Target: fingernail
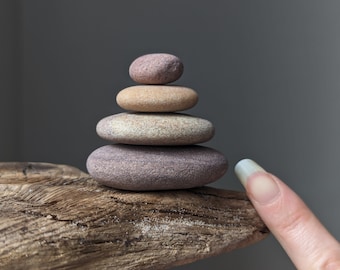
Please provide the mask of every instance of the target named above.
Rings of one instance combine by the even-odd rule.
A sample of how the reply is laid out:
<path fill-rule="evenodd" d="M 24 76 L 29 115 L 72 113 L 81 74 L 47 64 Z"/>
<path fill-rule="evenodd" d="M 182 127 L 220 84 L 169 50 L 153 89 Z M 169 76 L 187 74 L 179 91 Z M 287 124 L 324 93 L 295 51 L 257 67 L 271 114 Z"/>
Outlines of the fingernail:
<path fill-rule="evenodd" d="M 265 170 L 255 162 L 253 160 L 249 159 L 244 159 L 242 160 L 241 160 L 236 164 L 234 169 L 237 176 L 244 187 L 246 187 L 247 180 L 249 176 L 257 172 L 265 172 Z"/>
<path fill-rule="evenodd" d="M 262 167 L 252 160 L 248 159 L 244 159 L 240 161 L 235 165 L 235 172 L 240 181 L 246 189 L 248 193 L 253 199 L 262 204 L 268 203 L 278 196 L 280 191 L 278 186 L 275 180 L 268 174 L 266 172 Z"/>

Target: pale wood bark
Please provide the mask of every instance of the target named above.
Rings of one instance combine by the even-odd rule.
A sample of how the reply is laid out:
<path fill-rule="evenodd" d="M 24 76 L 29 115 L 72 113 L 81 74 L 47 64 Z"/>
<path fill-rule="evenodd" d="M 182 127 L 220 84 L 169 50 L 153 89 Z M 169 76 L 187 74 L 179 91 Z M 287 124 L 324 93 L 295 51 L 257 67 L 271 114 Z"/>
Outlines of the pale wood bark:
<path fill-rule="evenodd" d="M 186 190 L 151 192 L 136 192 L 120 191 L 100 185 L 88 175 L 75 168 L 69 166 L 44 163 L 0 163 L 0 269 L 164 269 L 188 263 L 252 244 L 268 236 L 268 231 L 244 193 L 205 187 Z"/>

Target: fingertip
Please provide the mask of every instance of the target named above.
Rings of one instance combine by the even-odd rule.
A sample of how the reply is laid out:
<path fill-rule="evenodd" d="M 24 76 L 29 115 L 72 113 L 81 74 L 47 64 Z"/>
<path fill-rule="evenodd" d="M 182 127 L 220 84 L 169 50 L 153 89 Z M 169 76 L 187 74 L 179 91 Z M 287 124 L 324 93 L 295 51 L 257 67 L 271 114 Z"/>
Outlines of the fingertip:
<path fill-rule="evenodd" d="M 265 204 L 270 202 L 277 197 L 280 192 L 280 190 L 276 182 L 273 177 L 269 174 L 258 164 L 254 161 L 250 159 L 244 159 L 240 161 L 235 165 L 235 172 L 241 182 L 246 189 L 250 197 L 257 202 L 261 204 Z"/>
<path fill-rule="evenodd" d="M 246 184 L 248 180 L 249 177 L 253 174 L 259 172 L 265 172 L 265 170 L 258 164 L 254 161 L 250 159 L 242 159 L 235 165 L 234 169 L 235 173 L 242 184 L 246 189 Z"/>

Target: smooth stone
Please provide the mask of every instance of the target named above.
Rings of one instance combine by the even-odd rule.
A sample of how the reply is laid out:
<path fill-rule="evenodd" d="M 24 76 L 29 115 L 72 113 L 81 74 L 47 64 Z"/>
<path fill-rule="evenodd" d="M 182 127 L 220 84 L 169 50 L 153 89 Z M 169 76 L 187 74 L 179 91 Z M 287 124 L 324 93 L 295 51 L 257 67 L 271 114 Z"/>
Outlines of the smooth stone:
<path fill-rule="evenodd" d="M 185 114 L 173 113 L 121 113 L 106 117 L 99 121 L 96 128 L 97 133 L 101 138 L 119 143 L 138 145 L 188 145 L 202 143 L 211 139 L 214 134 L 214 128 L 211 122 L 207 120 Z"/>
<path fill-rule="evenodd" d="M 135 82 L 143 84 L 166 84 L 175 81 L 180 78 L 183 72 L 184 68 L 182 63 L 180 59 L 176 56 L 170 54 L 164 53 L 155 53 L 151 54 L 147 54 L 139 57 L 132 62 L 129 68 L 129 75 Z"/>
<path fill-rule="evenodd" d="M 196 145 L 192 146 L 181 146 L 175 147 L 137 146 L 116 144 L 103 146 L 91 153 L 87 160 L 87 169 L 91 176 L 99 182 L 105 185 L 119 189 L 140 191 L 147 190 L 155 190 L 184 189 L 202 186 L 215 181 L 222 177 L 226 172 L 228 168 L 228 163 L 225 157 L 219 152 L 211 148 Z"/>
<path fill-rule="evenodd" d="M 197 104 L 198 100 L 198 94 L 193 90 L 189 88 L 181 86 L 157 85 L 138 85 L 136 86 L 132 86 L 124 89 L 119 92 L 116 97 L 117 104 L 122 108 L 126 110 L 136 111 L 143 112 L 172 112 L 185 110 L 189 109 L 193 107 Z"/>

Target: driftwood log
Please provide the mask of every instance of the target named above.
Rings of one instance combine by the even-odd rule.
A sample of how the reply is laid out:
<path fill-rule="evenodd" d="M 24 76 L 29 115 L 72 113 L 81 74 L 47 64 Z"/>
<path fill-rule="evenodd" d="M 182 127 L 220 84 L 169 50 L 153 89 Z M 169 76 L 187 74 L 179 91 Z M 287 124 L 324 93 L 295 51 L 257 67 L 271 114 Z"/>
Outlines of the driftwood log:
<path fill-rule="evenodd" d="M 100 185 L 88 175 L 73 167 L 43 163 L 0 163 L 0 269 L 165 269 L 191 262 L 252 244 L 268 236 L 268 231 L 244 193 L 204 187 L 187 190 L 152 192 L 136 192 L 120 191 Z"/>

